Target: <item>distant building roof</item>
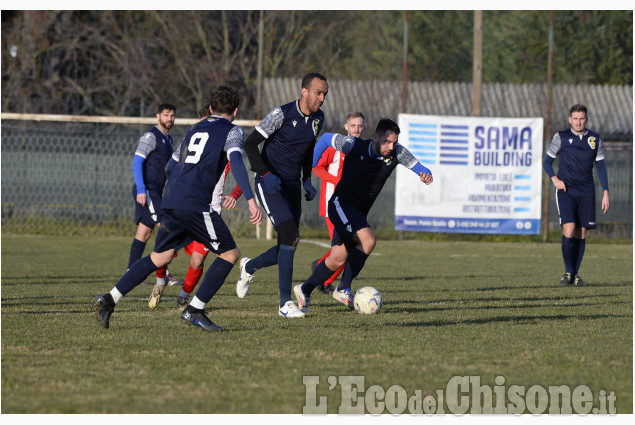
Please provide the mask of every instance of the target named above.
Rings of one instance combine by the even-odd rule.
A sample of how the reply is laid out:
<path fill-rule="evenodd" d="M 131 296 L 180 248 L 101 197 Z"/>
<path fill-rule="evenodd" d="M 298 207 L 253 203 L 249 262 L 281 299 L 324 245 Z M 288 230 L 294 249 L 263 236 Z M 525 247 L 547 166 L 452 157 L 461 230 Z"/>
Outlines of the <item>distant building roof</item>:
<path fill-rule="evenodd" d="M 588 127 L 600 134 L 605 141 L 633 141 L 633 86 L 587 85 L 553 85 L 551 132 L 567 128 L 569 108 L 576 103 L 586 104 L 589 111 Z M 401 110 L 402 82 L 374 81 L 329 80 L 329 92 L 323 108 L 326 116 L 326 131 L 342 131 L 346 115 L 352 111 L 363 111 L 369 124 L 364 132 L 364 137 L 370 137 L 375 124 L 382 116 L 396 119 Z M 493 84 L 483 84 L 482 103 L 482 117 L 543 117 L 546 121 L 547 99 L 547 84 Z M 472 116 L 472 84 L 448 82 L 409 82 L 408 87 L 408 97 L 407 114 L 458 116 Z M 264 79 L 263 90 L 263 115 L 268 113 L 273 107 L 289 102 L 300 97 L 300 78 L 279 79 Z M 552 135 L 545 135 L 545 139 L 550 139 Z"/>

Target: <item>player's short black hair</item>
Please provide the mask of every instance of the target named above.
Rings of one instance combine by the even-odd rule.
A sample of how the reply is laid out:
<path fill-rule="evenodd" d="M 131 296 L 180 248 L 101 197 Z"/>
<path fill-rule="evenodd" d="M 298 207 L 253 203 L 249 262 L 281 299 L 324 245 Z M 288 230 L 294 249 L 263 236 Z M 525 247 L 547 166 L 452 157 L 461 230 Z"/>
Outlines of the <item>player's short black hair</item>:
<path fill-rule="evenodd" d="M 209 117 L 211 113 L 210 112 L 210 105 L 211 104 L 207 103 L 199 109 L 198 114 L 199 118 L 201 119 Z"/>
<path fill-rule="evenodd" d="M 324 76 L 318 73 L 310 73 L 305 76 L 304 77 L 302 81 L 301 88 L 308 89 L 310 88 L 310 85 L 314 78 L 317 78 L 321 80 L 326 82 L 328 80 Z"/>
<path fill-rule="evenodd" d="M 158 106 L 158 113 L 160 114 L 165 110 L 171 110 L 176 112 L 176 107 L 174 104 L 168 103 L 163 103 Z"/>
<path fill-rule="evenodd" d="M 381 138 L 386 132 L 390 130 L 396 134 L 400 134 L 400 129 L 397 123 L 392 120 L 388 118 L 382 118 L 378 123 L 375 132 Z"/>
<path fill-rule="evenodd" d="M 235 111 L 239 104 L 240 99 L 237 91 L 231 87 L 227 86 L 219 86 L 216 90 L 212 92 L 210 99 L 210 104 L 214 113 L 227 114 L 231 114 Z"/>
<path fill-rule="evenodd" d="M 586 117 L 586 115 L 588 115 L 586 106 L 582 104 L 576 104 L 572 106 L 570 110 L 570 116 L 575 112 L 584 112 Z"/>

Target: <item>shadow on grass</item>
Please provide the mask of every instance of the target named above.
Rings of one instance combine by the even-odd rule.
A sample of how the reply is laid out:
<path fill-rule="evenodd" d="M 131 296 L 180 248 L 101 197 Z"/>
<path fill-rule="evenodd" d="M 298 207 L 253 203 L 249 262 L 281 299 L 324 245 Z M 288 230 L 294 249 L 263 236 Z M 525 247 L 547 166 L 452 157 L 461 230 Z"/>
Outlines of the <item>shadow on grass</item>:
<path fill-rule="evenodd" d="M 502 316 L 493 318 L 481 319 L 476 319 L 453 321 L 438 321 L 420 322 L 398 323 L 385 322 L 384 326 L 407 327 L 438 327 L 464 325 L 477 325 L 497 323 L 533 323 L 547 321 L 564 321 L 572 319 L 579 320 L 594 320 L 612 318 L 629 318 L 632 316 L 622 315 L 563 315 L 547 315 L 525 316 Z"/>

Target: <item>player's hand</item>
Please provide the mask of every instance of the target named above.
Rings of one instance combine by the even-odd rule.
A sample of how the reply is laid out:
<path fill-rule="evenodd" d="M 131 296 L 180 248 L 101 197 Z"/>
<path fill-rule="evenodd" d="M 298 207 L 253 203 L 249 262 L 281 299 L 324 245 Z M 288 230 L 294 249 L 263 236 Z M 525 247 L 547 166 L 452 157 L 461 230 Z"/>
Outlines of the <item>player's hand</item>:
<path fill-rule="evenodd" d="M 263 219 L 262 212 L 255 202 L 254 198 L 248 200 L 248 204 L 250 212 L 250 222 L 255 225 L 260 226 L 262 223 Z"/>
<path fill-rule="evenodd" d="M 560 190 L 567 191 L 565 183 L 556 176 L 555 175 L 552 179 L 553 182 L 555 187 Z"/>
<path fill-rule="evenodd" d="M 604 193 L 602 201 L 602 208 L 603 214 L 606 214 L 609 209 L 610 205 L 610 199 L 608 190 L 605 190 Z"/>
<path fill-rule="evenodd" d="M 274 194 L 281 190 L 280 182 L 280 178 L 274 174 L 270 172 L 263 176 L 263 178 L 267 192 L 270 194 Z"/>
<path fill-rule="evenodd" d="M 236 206 L 237 200 L 233 197 L 229 195 L 221 197 L 223 198 L 223 202 L 222 206 L 227 209 L 230 210 L 234 208 Z"/>
<path fill-rule="evenodd" d="M 136 200 L 140 205 L 144 206 L 146 205 L 147 197 L 145 193 L 141 193 L 143 194 L 137 194 Z"/>
<path fill-rule="evenodd" d="M 305 198 L 308 202 L 309 201 L 313 200 L 317 192 L 313 185 L 312 184 L 310 179 L 306 179 L 305 181 L 304 179 L 303 185 L 305 192 Z"/>
<path fill-rule="evenodd" d="M 430 173 L 426 173 L 420 172 L 422 173 L 419 173 L 420 180 L 427 185 L 431 184 L 433 182 L 433 178 L 431 174 Z"/>

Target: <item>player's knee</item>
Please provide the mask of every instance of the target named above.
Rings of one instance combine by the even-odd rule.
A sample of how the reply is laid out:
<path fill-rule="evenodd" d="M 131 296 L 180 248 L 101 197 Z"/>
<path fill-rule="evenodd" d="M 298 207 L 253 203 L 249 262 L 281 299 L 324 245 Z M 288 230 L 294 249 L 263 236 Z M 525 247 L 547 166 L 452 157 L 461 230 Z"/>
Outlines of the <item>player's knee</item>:
<path fill-rule="evenodd" d="M 136 239 L 144 243 L 146 243 L 150 238 L 152 232 L 152 228 L 146 226 L 141 223 L 139 223 L 135 238 Z"/>
<path fill-rule="evenodd" d="M 202 268 L 204 264 L 205 257 L 201 254 L 196 252 L 193 252 L 190 261 L 190 267 L 197 270 Z"/>
<path fill-rule="evenodd" d="M 241 255 L 240 250 L 239 252 L 238 248 L 234 248 L 234 249 L 224 252 L 218 256 L 220 257 L 220 258 L 233 264 L 236 264 Z"/>
<path fill-rule="evenodd" d="M 169 250 L 160 253 L 154 252 L 151 253 L 151 259 L 154 264 L 159 268 L 165 267 L 170 264 L 170 263 L 174 257 L 174 250 Z"/>
<path fill-rule="evenodd" d="M 299 244 L 300 238 L 299 231 L 296 224 L 294 220 L 289 220 L 280 224 L 277 229 L 278 235 L 278 240 L 280 245 L 286 245 L 295 247 Z"/>

